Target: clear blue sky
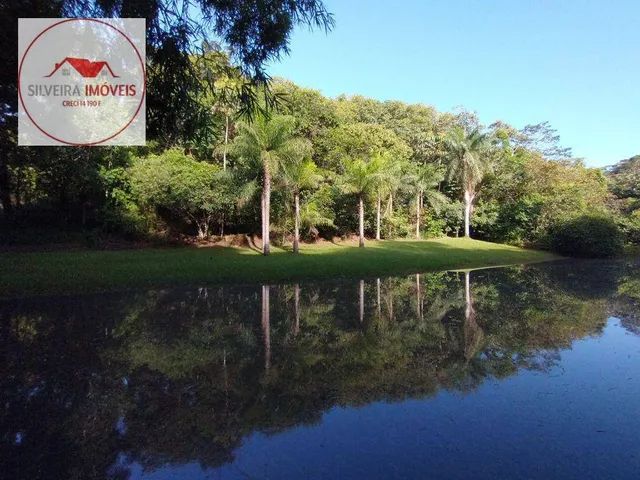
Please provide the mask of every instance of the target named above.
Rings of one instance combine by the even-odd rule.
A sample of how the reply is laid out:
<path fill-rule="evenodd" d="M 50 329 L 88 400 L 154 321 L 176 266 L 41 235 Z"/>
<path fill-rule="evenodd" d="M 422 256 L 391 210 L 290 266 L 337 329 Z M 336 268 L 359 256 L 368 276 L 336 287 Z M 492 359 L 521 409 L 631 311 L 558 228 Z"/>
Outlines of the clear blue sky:
<path fill-rule="evenodd" d="M 450 111 L 459 105 L 476 112 L 486 124 L 499 119 L 518 127 L 547 120 L 558 130 L 563 145 L 572 147 L 575 156 L 584 158 L 589 166 L 603 166 L 640 153 L 640 0 L 416 0 L 406 1 L 325 0 L 325 5 L 335 14 L 336 26 L 330 34 L 298 28 L 292 36 L 291 55 L 269 66 L 270 75 L 285 77 L 303 86 L 316 88 L 326 95 L 358 94 L 382 100 L 391 99 L 430 104 L 442 111 Z"/>

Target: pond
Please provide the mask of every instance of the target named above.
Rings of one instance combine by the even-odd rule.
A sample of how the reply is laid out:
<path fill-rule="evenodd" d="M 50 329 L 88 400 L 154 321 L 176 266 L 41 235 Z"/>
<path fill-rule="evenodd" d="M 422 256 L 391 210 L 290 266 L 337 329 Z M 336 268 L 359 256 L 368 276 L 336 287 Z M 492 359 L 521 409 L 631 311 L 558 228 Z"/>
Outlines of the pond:
<path fill-rule="evenodd" d="M 566 261 L 463 272 L 441 272 L 400 277 L 281 285 L 207 287 L 11 300 L 0 302 L 0 395 L 0 472 L 7 479 L 184 479 L 489 478 L 566 479 L 637 478 L 640 467 L 640 262 L 629 259 L 614 261 Z"/>

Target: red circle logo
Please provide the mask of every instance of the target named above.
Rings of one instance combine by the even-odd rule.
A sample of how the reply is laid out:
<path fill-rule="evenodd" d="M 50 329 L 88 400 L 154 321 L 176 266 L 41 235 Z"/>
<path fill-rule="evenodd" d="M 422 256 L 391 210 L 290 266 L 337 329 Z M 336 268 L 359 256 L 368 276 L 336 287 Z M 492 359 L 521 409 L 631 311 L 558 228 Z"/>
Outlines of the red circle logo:
<path fill-rule="evenodd" d="M 145 121 L 144 116 L 145 84 L 144 41 L 144 19 L 101 19 L 84 18 L 59 20 L 43 19 L 19 19 L 21 51 L 18 74 L 18 89 L 20 113 L 19 143 L 29 145 L 67 145 L 80 146 L 116 144 L 125 145 L 144 144 Z"/>

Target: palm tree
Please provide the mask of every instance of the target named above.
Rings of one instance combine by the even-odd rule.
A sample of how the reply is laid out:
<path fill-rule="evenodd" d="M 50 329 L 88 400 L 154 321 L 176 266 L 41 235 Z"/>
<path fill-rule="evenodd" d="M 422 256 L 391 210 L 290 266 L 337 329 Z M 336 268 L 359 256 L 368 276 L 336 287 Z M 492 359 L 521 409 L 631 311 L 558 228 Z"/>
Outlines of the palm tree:
<path fill-rule="evenodd" d="M 381 240 L 381 229 L 382 197 L 388 195 L 390 199 L 388 203 L 392 204 L 392 198 L 395 192 L 398 188 L 401 182 L 401 174 L 403 167 L 402 163 L 394 158 L 387 152 L 383 153 L 378 153 L 374 154 L 374 161 L 379 164 L 379 173 L 377 181 L 374 187 L 376 196 L 376 232 L 375 236 L 376 240 Z"/>
<path fill-rule="evenodd" d="M 359 246 L 364 248 L 364 200 L 378 185 L 383 167 L 383 161 L 381 156 L 375 156 L 368 162 L 360 158 L 345 160 L 345 171 L 341 181 L 344 192 L 356 194 L 358 201 L 359 225 Z"/>
<path fill-rule="evenodd" d="M 294 229 L 293 252 L 298 254 L 299 250 L 300 226 L 301 221 L 300 198 L 300 194 L 302 190 L 316 188 L 322 179 L 317 167 L 310 157 L 311 149 L 311 144 L 307 141 L 297 141 L 294 149 L 290 148 L 290 154 L 285 157 L 283 162 L 281 175 L 280 175 L 283 186 L 288 190 L 292 192 L 294 201 Z"/>
<path fill-rule="evenodd" d="M 312 194 L 301 207 L 300 212 L 300 224 L 301 228 L 306 230 L 309 235 L 313 236 L 317 236 L 319 232 L 317 227 L 321 226 L 332 227 L 334 226 L 334 222 L 330 215 L 332 212 L 323 207 L 320 201 Z"/>
<path fill-rule="evenodd" d="M 388 196 L 387 204 L 384 215 L 386 218 L 393 217 L 394 209 L 394 197 L 398 191 L 402 189 L 403 183 L 403 176 L 402 172 L 408 168 L 408 164 L 401 160 L 392 159 L 385 173 L 383 187 L 382 189 L 384 194 Z"/>
<path fill-rule="evenodd" d="M 255 171 L 260 171 L 262 178 L 261 207 L 263 254 L 268 255 L 270 251 L 270 242 L 269 238 L 270 226 L 271 183 L 273 174 L 276 174 L 284 160 L 293 156 L 300 147 L 300 143 L 298 139 L 293 138 L 293 128 L 296 120 L 291 116 L 279 115 L 268 118 L 263 115 L 257 115 L 251 123 L 243 122 L 239 124 L 238 133 L 232 145 L 233 152 L 251 168 Z"/>
<path fill-rule="evenodd" d="M 449 201 L 447 197 L 436 189 L 444 177 L 442 171 L 435 165 L 429 163 L 424 165 L 418 165 L 412 173 L 407 178 L 415 194 L 416 202 L 416 224 L 415 231 L 416 239 L 420 239 L 420 221 L 425 202 L 437 211 L 445 204 Z"/>
<path fill-rule="evenodd" d="M 489 141 L 487 135 L 481 133 L 477 128 L 468 135 L 462 127 L 455 127 L 449 133 L 445 140 L 446 156 L 449 162 L 448 169 L 448 178 L 457 180 L 463 188 L 465 232 L 466 237 L 470 237 L 470 219 L 473 207 L 473 203 L 477 194 L 478 187 L 489 167 L 489 157 L 487 153 Z"/>

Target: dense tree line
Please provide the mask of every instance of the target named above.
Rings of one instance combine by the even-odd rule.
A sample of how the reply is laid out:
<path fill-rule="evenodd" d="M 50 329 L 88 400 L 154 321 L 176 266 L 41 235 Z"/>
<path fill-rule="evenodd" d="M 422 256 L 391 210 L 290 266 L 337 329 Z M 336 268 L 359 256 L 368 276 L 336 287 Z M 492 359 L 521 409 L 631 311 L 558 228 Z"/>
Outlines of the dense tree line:
<path fill-rule="evenodd" d="M 297 252 L 299 239 L 358 235 L 362 246 L 366 236 L 378 239 L 472 234 L 477 238 L 528 245 L 549 246 L 553 228 L 583 215 L 616 216 L 633 238 L 634 200 L 614 201 L 616 197 L 637 198 L 637 192 L 623 183 L 634 183 L 614 168 L 606 174 L 565 156 L 552 129 L 546 124 L 530 125 L 519 131 L 499 121 L 486 127 L 470 112 L 441 113 L 428 106 L 391 101 L 382 102 L 357 96 L 331 99 L 283 80 L 275 80 L 271 87 L 279 105 L 267 114 L 243 115 L 235 86 L 242 84 L 242 75 L 221 52 L 210 52 L 218 67 L 200 72 L 204 83 L 210 74 L 216 78 L 200 100 L 208 106 L 214 140 L 164 143 L 157 139 L 144 148 L 22 149 L 22 163 L 11 167 L 12 202 L 18 222 L 35 222 L 54 218 L 56 226 L 63 219 L 68 226 L 81 225 L 94 232 L 124 234 L 132 237 L 159 236 L 204 238 L 229 234 L 255 234 L 265 239 L 264 248 L 268 253 L 270 234 L 279 243 L 293 243 Z"/>
<path fill-rule="evenodd" d="M 139 11 L 138 2 L 76 2 L 68 0 L 45 7 L 37 2 L 17 2 L 11 13 L 22 17 L 89 14 L 143 16 L 148 19 L 148 146 L 143 148 L 17 148 L 15 142 L 15 86 L 10 78 L 3 92 L 2 141 L 0 179 L 3 243 L 66 241 L 81 236 L 93 244 L 106 237 L 205 239 L 231 234 L 261 236 L 266 254 L 272 237 L 279 244 L 291 244 L 297 252 L 300 240 L 357 235 L 362 247 L 366 239 L 471 235 L 480 239 L 553 248 L 555 233 L 585 215 L 615 236 L 620 226 L 630 241 L 639 241 L 638 191 L 627 187 L 630 161 L 606 172 L 587 167 L 559 143 L 559 135 L 545 122 L 518 129 L 499 121 L 483 126 L 472 112 L 442 113 L 427 105 L 369 99 L 359 96 L 330 98 L 282 79 L 269 81 L 261 66 L 287 49 L 288 34 L 296 22 L 330 28 L 333 21 L 320 2 L 308 0 L 271 5 L 273 23 L 261 23 L 259 32 L 249 28 L 259 11 L 242 7 L 246 2 L 195 1 L 205 21 L 179 15 L 171 2 L 158 2 L 155 11 Z M 211 38 L 223 39 L 225 52 Z M 176 23 L 166 26 L 160 16 Z"/>

